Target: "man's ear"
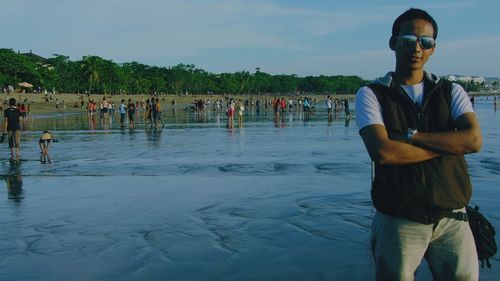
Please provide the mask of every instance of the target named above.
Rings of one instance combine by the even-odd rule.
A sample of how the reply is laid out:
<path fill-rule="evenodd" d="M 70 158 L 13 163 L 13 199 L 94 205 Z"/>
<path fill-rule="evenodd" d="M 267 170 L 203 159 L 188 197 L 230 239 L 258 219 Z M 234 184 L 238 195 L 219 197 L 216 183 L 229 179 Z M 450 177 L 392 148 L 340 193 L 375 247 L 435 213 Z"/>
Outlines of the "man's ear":
<path fill-rule="evenodd" d="M 391 36 L 390 40 L 389 41 L 389 45 L 390 49 L 394 51 L 395 49 L 397 38 L 395 36 Z"/>

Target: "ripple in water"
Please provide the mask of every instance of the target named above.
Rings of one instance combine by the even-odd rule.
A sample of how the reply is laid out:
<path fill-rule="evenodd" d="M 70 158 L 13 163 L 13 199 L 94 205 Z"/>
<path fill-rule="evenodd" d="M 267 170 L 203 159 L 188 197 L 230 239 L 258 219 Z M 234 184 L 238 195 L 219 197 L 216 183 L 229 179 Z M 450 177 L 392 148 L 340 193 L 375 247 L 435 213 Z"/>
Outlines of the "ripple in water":
<path fill-rule="evenodd" d="M 485 158 L 480 160 L 481 166 L 485 169 L 492 174 L 496 175 L 500 175 L 500 163 L 497 159 L 489 158 Z"/>

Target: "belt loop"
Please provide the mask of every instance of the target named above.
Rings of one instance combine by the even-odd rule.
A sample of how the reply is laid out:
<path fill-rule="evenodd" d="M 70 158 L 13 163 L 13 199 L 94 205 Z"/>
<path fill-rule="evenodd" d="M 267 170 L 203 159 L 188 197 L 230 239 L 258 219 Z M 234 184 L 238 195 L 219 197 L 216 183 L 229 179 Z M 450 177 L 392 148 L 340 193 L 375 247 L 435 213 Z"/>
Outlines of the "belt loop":
<path fill-rule="evenodd" d="M 468 218 L 467 213 L 461 212 L 456 213 L 457 215 L 457 219 L 460 220 L 467 222 L 468 220 Z"/>

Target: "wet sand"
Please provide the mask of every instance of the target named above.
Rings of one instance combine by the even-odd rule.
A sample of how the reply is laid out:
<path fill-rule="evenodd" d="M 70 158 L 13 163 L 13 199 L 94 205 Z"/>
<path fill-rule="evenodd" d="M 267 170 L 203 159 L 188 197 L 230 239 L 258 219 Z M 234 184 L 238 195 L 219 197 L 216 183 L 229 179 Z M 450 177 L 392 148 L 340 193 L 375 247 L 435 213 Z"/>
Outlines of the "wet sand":
<path fill-rule="evenodd" d="M 134 130 L 119 128 L 119 124 L 103 125 L 97 120 L 93 127 L 85 115 L 65 115 L 54 118 L 34 118 L 23 135 L 22 160 L 18 163 L 9 162 L 5 144 L 0 160 L 0 173 L 4 179 L 0 194 L 0 279 L 11 280 L 327 280 L 372 280 L 374 270 L 369 245 L 370 224 L 373 213 L 369 194 L 370 162 L 353 120 L 349 123 L 341 116 L 329 124 L 324 112 L 317 112 L 308 121 L 299 113 L 286 114 L 284 119 L 274 124 L 272 113 L 246 113 L 244 127 L 227 129 L 224 117 L 210 112 L 199 114 L 171 108 L 165 111 L 166 128 L 150 130 L 139 123 Z M 480 205 L 496 227 L 500 227 L 500 210 L 497 203 L 500 174 L 498 113 L 493 112 L 490 105 L 479 100 L 476 105 L 485 140 L 484 149 L 481 153 L 467 156 L 474 187 L 473 203 Z M 51 148 L 52 164 L 40 164 L 37 144 L 38 130 L 48 127 L 55 131 L 60 141 Z M 492 270 L 481 270 L 481 280 L 497 280 L 500 275 L 500 264 L 495 257 Z M 430 276 L 424 264 L 416 280 L 429 280 Z"/>

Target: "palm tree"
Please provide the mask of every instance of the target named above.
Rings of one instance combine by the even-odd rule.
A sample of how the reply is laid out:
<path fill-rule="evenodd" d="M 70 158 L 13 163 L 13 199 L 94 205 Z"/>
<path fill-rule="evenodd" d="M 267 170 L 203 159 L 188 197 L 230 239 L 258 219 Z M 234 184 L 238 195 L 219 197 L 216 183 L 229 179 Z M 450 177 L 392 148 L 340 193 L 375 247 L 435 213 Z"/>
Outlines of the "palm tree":
<path fill-rule="evenodd" d="M 92 86 L 100 81 L 100 67 L 102 60 L 103 59 L 97 56 L 84 56 L 82 59 L 81 69 L 83 70 L 83 74 L 88 80 L 90 84 L 90 88 L 89 91 L 91 94 L 92 88 Z"/>

